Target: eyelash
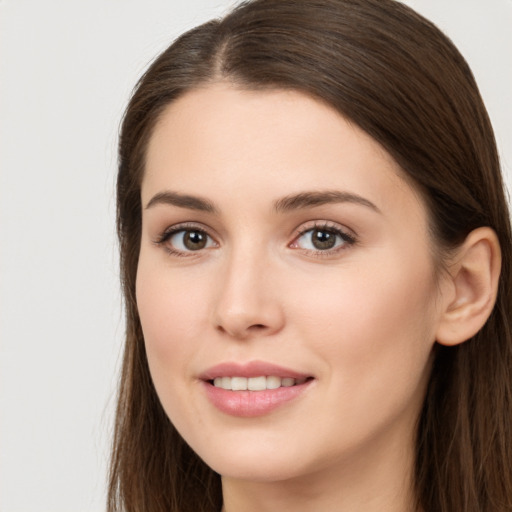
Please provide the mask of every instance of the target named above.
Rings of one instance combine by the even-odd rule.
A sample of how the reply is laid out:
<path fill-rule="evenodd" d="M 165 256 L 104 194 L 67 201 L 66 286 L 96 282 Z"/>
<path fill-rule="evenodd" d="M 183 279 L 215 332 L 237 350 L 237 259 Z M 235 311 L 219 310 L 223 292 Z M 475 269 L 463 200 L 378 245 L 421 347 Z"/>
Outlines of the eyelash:
<path fill-rule="evenodd" d="M 340 238 L 342 242 L 340 246 L 328 249 L 301 249 L 300 247 L 296 247 L 297 250 L 301 250 L 316 257 L 331 257 L 338 254 L 340 252 L 346 250 L 357 243 L 356 235 L 347 232 L 344 228 L 336 224 L 323 221 L 313 221 L 298 229 L 290 246 L 296 244 L 299 239 L 303 237 L 308 233 L 316 231 L 319 232 L 326 232 Z"/>
<path fill-rule="evenodd" d="M 163 246 L 167 253 L 173 256 L 182 257 L 189 257 L 196 252 L 198 253 L 202 250 L 194 251 L 185 251 L 177 250 L 167 243 L 173 236 L 181 232 L 185 233 L 190 232 L 200 233 L 213 240 L 206 230 L 195 224 L 186 223 L 184 224 L 179 224 L 166 229 L 154 242 L 156 245 Z"/>
<path fill-rule="evenodd" d="M 349 234 L 343 229 L 339 225 L 323 221 L 312 221 L 296 231 L 293 236 L 293 240 L 288 246 L 317 257 L 327 257 L 335 255 L 342 251 L 346 250 L 357 243 L 357 239 L 353 234 Z M 187 223 L 176 225 L 166 229 L 154 242 L 156 245 L 163 246 L 168 254 L 179 257 L 189 257 L 206 249 L 212 247 L 206 247 L 202 249 L 185 251 L 176 249 L 167 243 L 173 236 L 181 232 L 185 233 L 189 232 L 199 233 L 205 236 L 210 240 L 215 240 L 208 233 L 205 229 L 195 224 Z M 313 231 L 322 232 L 326 232 L 340 238 L 342 242 L 339 246 L 327 249 L 303 249 L 299 247 L 293 247 L 298 241 L 308 233 Z M 214 241 L 215 246 L 219 245 Z"/>

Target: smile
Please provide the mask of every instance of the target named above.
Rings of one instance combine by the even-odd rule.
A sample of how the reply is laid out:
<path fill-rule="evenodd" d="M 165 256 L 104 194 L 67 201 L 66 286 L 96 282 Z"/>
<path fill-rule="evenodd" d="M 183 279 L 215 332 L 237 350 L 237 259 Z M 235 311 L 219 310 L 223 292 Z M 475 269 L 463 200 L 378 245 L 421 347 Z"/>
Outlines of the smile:
<path fill-rule="evenodd" d="M 314 385 L 316 378 L 312 375 L 259 360 L 245 363 L 226 362 L 217 365 L 203 372 L 199 377 L 206 398 L 216 409 L 226 415 L 244 418 L 264 416 L 288 404 L 295 403 L 305 396 Z"/>
<path fill-rule="evenodd" d="M 235 391 L 257 391 L 272 390 L 284 387 L 292 387 L 306 382 L 307 378 L 303 378 L 297 379 L 290 377 L 269 376 L 245 377 L 238 376 L 232 377 L 225 376 L 223 377 L 217 377 L 213 379 L 213 385 L 218 388 Z"/>

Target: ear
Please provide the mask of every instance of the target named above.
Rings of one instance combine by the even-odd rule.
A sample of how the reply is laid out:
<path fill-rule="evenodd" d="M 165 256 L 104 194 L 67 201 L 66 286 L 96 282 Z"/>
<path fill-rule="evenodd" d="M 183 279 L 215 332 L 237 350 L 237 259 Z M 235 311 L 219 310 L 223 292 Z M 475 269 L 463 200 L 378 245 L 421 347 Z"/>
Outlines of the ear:
<path fill-rule="evenodd" d="M 443 295 L 446 304 L 442 305 L 441 318 L 438 327 L 436 339 L 439 344 L 451 346 L 462 343 L 476 334 L 483 326 L 491 314 L 496 300 L 501 264 L 501 252 L 499 242 L 494 231 L 488 227 L 481 227 L 471 232 L 456 253 L 449 267 L 448 285 L 451 292 Z"/>

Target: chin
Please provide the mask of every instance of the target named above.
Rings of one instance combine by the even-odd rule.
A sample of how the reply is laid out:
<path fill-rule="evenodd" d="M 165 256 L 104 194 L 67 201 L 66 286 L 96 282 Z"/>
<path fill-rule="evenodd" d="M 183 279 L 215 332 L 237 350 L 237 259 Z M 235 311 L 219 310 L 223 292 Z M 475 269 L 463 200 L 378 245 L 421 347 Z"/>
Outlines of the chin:
<path fill-rule="evenodd" d="M 236 461 L 224 456 L 221 460 L 214 460 L 211 464 L 207 461 L 209 466 L 223 477 L 238 480 L 242 480 L 254 482 L 275 482 L 293 479 L 299 477 L 302 473 L 291 460 L 274 462 L 274 461 L 269 462 L 262 457 L 257 460 Z"/>
<path fill-rule="evenodd" d="M 267 482 L 287 480 L 297 478 L 314 470 L 315 460 L 308 461 L 304 448 L 304 443 L 287 443 L 283 440 L 276 442 L 259 442 L 255 440 L 247 440 L 241 443 L 233 439 L 229 442 L 217 441 L 213 450 L 211 446 L 193 447 L 206 464 L 223 477 L 256 482 Z"/>

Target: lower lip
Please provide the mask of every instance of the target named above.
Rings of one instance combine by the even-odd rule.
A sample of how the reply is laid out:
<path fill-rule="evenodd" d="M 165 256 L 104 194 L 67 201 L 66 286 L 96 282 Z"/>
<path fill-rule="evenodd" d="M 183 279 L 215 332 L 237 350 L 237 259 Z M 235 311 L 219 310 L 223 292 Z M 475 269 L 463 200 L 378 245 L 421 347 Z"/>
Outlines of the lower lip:
<path fill-rule="evenodd" d="M 313 381 L 309 380 L 301 384 L 287 387 L 281 387 L 276 389 L 257 391 L 233 391 L 213 386 L 210 382 L 204 382 L 205 391 L 207 396 L 214 406 L 222 412 L 232 416 L 243 417 L 254 417 L 266 415 L 303 394 Z"/>

